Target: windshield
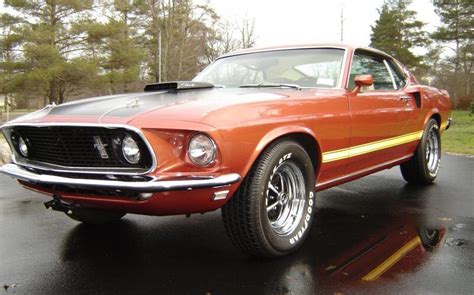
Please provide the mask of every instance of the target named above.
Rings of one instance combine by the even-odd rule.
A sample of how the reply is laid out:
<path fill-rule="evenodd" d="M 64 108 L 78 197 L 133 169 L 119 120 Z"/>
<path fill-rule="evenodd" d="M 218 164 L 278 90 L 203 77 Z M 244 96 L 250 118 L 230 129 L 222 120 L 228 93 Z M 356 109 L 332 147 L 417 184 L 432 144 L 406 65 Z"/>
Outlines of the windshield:
<path fill-rule="evenodd" d="M 280 50 L 245 54 L 227 57 L 219 59 L 212 64 L 194 78 L 193 81 L 206 82 L 223 87 L 236 87 L 253 85 L 257 86 L 272 85 L 278 86 L 291 85 L 295 85 L 303 87 L 308 87 L 331 88 L 338 87 L 341 77 L 341 71 L 344 54 L 344 49 L 322 49 L 298 49 Z"/>

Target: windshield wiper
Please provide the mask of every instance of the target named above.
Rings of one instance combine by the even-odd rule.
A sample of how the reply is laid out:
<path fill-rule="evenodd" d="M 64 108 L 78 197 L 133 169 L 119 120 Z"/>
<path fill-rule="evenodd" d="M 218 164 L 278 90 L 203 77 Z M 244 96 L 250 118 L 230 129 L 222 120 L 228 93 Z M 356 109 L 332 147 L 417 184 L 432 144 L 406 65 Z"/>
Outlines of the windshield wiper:
<path fill-rule="evenodd" d="M 301 88 L 299 85 L 295 84 L 276 83 L 259 83 L 257 84 L 245 84 L 239 85 L 239 88 L 271 88 L 280 87 L 291 88 L 299 90 L 301 90 Z"/>

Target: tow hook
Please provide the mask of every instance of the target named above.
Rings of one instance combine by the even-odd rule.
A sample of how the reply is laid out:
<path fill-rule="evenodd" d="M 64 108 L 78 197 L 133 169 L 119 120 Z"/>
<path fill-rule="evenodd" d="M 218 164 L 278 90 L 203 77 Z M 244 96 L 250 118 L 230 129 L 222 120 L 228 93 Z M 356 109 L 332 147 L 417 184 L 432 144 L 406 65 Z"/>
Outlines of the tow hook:
<path fill-rule="evenodd" d="M 76 208 L 78 206 L 74 206 L 68 203 L 63 201 L 56 195 L 54 195 L 52 200 L 49 201 L 44 203 L 46 209 L 49 209 L 66 213 L 67 214 L 72 214 L 72 209 Z"/>

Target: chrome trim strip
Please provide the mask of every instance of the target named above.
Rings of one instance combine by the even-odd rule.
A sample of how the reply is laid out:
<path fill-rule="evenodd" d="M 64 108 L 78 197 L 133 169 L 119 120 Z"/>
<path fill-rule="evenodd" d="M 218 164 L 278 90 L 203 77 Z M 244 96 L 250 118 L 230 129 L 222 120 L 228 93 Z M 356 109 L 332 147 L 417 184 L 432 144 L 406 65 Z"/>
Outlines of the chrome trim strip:
<path fill-rule="evenodd" d="M 325 186 L 332 183 L 338 182 L 345 179 L 355 177 L 362 174 L 379 169 L 382 167 L 390 165 L 395 163 L 401 161 L 411 158 L 414 154 L 410 154 L 396 159 L 369 167 L 349 174 L 320 183 L 316 184 L 316 188 L 323 186 Z"/>
<path fill-rule="evenodd" d="M 0 127 L 2 129 L 19 126 L 40 127 L 51 127 L 49 126 L 59 127 L 63 126 L 70 127 L 99 127 L 111 129 L 118 128 L 126 129 L 134 132 L 140 136 L 150 152 L 152 160 L 152 165 L 146 172 L 124 172 L 119 170 L 124 170 L 128 168 L 114 167 L 100 167 L 96 168 L 74 167 L 64 167 L 59 165 L 49 164 L 45 166 L 32 164 L 16 160 L 15 151 L 12 151 L 12 161 L 18 165 L 56 172 L 71 172 L 85 174 L 105 174 L 128 175 L 144 175 L 153 172 L 157 166 L 157 158 L 151 145 L 140 129 L 135 127 L 123 124 L 75 123 L 58 123 L 54 122 L 40 123 L 20 123 L 8 122 Z M 59 166 L 60 168 L 56 169 L 51 166 Z M 10 144 L 10 140 L 8 137 L 7 140 Z M 106 172 L 102 170 L 107 169 Z"/>
<path fill-rule="evenodd" d="M 349 66 L 348 71 L 349 72 L 345 73 L 347 78 L 346 81 L 345 86 L 344 84 L 342 88 L 343 88 L 349 91 L 353 91 L 355 89 L 350 89 L 348 88 L 350 83 L 350 79 L 354 58 L 356 51 L 358 48 L 351 50 L 351 56 L 350 60 L 347 61 L 350 62 Z"/>
<path fill-rule="evenodd" d="M 26 181 L 35 183 L 44 184 L 63 185 L 76 188 L 89 189 L 107 189 L 142 192 L 158 192 L 184 190 L 190 190 L 200 188 L 206 188 L 226 186 L 238 182 L 241 178 L 239 174 L 233 173 L 223 175 L 213 178 L 205 178 L 195 179 L 158 181 L 138 182 L 133 182 L 109 180 L 100 180 L 73 178 L 41 174 L 37 174 L 26 170 L 15 164 L 6 164 L 0 167 L 0 172 L 15 178 Z"/>
<path fill-rule="evenodd" d="M 330 45 L 326 45 L 322 44 L 324 45 L 305 45 L 297 46 L 299 45 L 284 47 L 286 46 L 281 47 L 277 47 L 248 49 L 239 50 L 232 52 L 230 52 L 221 56 L 219 56 L 216 60 L 223 58 L 234 56 L 249 54 L 264 52 L 280 51 L 287 50 L 310 49 L 319 49 L 323 48 L 332 49 L 342 49 L 347 50 L 347 46 Z"/>
<path fill-rule="evenodd" d="M 337 88 L 341 89 L 345 89 L 343 83 L 345 71 L 348 60 L 349 51 L 346 47 L 344 50 L 344 52 L 343 59 L 340 72 L 338 86 Z"/>
<path fill-rule="evenodd" d="M 384 59 L 383 61 L 386 68 L 389 73 L 390 76 L 392 80 L 393 89 L 396 90 L 397 90 L 397 87 L 395 81 L 394 75 L 391 68 L 388 63 L 387 60 L 388 59 Z"/>
<path fill-rule="evenodd" d="M 102 175 L 106 174 L 125 175 L 131 175 L 131 176 L 143 174 L 143 169 L 132 168 L 114 167 L 71 167 L 67 167 L 54 164 L 47 163 L 36 161 L 31 161 L 23 162 L 13 162 L 20 166 L 37 169 L 39 170 L 63 173 L 93 174 L 98 174 Z M 84 170 L 86 169 L 93 169 L 91 170 Z M 129 172 L 131 171 L 138 171 L 136 172 Z"/>

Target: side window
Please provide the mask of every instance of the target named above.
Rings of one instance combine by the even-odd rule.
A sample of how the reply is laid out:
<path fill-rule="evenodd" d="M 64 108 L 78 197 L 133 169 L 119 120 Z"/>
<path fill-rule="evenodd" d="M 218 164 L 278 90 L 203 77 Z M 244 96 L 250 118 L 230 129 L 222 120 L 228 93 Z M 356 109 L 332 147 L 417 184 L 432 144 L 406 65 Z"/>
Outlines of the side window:
<path fill-rule="evenodd" d="M 355 86 L 354 78 L 359 75 L 369 74 L 373 76 L 374 82 L 372 90 L 395 90 L 394 83 L 392 79 L 392 75 L 386 65 L 383 58 L 359 53 L 356 52 L 353 59 L 349 81 L 349 89 L 353 89 Z"/>
<path fill-rule="evenodd" d="M 403 88 L 406 84 L 407 82 L 406 77 L 402 70 L 392 61 L 388 61 L 388 64 L 393 75 L 394 80 L 397 87 L 397 89 L 399 89 Z"/>

